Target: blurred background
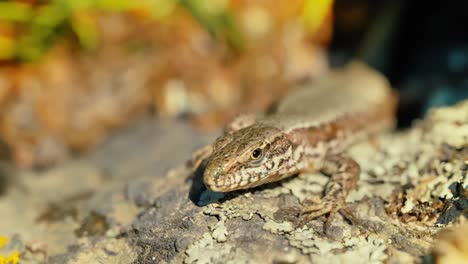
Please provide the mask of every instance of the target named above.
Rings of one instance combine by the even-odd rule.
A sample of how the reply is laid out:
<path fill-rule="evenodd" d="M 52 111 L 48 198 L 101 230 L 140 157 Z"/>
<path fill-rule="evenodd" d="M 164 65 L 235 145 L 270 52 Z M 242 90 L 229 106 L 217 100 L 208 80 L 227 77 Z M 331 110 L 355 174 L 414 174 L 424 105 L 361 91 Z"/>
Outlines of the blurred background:
<path fill-rule="evenodd" d="M 118 129 L 129 125 L 131 121 L 150 116 L 152 120 L 179 119 L 189 123 L 201 132 L 209 132 L 218 129 L 239 113 L 263 110 L 298 84 L 317 77 L 334 67 L 340 66 L 353 59 L 362 59 L 386 75 L 400 93 L 399 126 L 405 128 L 414 120 L 423 116 L 430 107 L 451 104 L 468 97 L 468 64 L 467 1 L 339 0 L 292 0 L 288 1 L 256 0 L 20 0 L 12 1 L 0 0 L 0 127 L 1 157 L 23 168 L 47 167 L 92 149 Z"/>

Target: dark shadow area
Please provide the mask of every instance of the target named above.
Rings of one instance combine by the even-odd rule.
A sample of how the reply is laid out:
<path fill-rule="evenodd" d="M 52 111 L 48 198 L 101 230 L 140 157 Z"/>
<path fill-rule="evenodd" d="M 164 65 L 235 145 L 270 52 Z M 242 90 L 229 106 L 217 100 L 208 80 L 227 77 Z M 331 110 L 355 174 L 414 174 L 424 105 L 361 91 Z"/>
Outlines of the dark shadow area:
<path fill-rule="evenodd" d="M 459 198 L 453 202 L 439 217 L 435 223 L 445 225 L 455 222 L 461 215 L 468 217 L 468 202 L 467 191 L 463 185 L 459 183 L 454 183 L 449 186 L 450 190 L 454 196 Z"/>
<path fill-rule="evenodd" d="M 336 20 L 334 26 L 334 34 L 330 50 L 330 61 L 333 66 L 342 65 L 349 60 L 357 58 L 365 61 L 388 77 L 393 87 L 400 92 L 400 102 L 397 115 L 398 119 L 398 127 L 403 128 L 409 127 L 414 120 L 423 117 L 431 107 L 451 105 L 468 97 L 468 35 L 466 31 L 466 19 L 468 12 L 468 1 L 450 1 L 446 2 L 417 0 L 409 1 L 372 1 L 362 0 L 346 1 L 342 0 L 336 2 L 335 8 Z"/>
<path fill-rule="evenodd" d="M 203 173 L 205 169 L 206 162 L 203 162 L 197 169 L 189 179 L 193 181 L 189 192 L 189 198 L 195 205 L 199 206 L 203 206 L 220 201 L 221 199 L 225 197 L 225 193 L 212 192 L 208 190 L 205 186 L 203 182 Z"/>

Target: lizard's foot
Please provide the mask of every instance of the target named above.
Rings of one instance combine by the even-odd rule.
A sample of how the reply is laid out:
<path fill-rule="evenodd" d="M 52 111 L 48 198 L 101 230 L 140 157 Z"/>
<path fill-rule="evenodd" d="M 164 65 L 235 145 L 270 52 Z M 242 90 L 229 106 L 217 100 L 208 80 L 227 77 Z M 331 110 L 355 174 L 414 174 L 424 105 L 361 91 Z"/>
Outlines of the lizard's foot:
<path fill-rule="evenodd" d="M 329 214 L 326 224 L 326 230 L 330 227 L 336 213 L 345 205 L 345 199 L 349 192 L 351 190 L 355 188 L 358 180 L 359 179 L 360 169 L 359 165 L 355 161 L 348 157 L 337 155 L 332 156 L 328 156 L 323 165 L 322 171 L 326 174 L 331 175 L 331 181 L 326 185 L 324 197 L 319 201 L 315 201 L 310 205 L 306 205 L 303 211 L 307 221 L 311 220 L 326 214 Z"/>
<path fill-rule="evenodd" d="M 331 200 L 325 199 L 327 200 L 316 201 L 312 204 L 305 206 L 302 211 L 301 215 L 303 215 L 306 223 L 321 216 L 328 214 L 328 217 L 324 227 L 329 228 L 331 225 L 337 212 L 343 207 L 343 202 L 336 200 Z"/>

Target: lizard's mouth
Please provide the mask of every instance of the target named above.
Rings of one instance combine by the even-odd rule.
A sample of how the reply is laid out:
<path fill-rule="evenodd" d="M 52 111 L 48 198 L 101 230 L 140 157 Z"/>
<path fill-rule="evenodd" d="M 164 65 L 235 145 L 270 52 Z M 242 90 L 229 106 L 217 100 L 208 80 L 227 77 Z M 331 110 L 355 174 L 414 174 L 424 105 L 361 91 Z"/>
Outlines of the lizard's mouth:
<path fill-rule="evenodd" d="M 211 191 L 216 192 L 228 192 L 228 191 L 224 186 L 212 185 L 205 183 L 206 188 Z"/>
<path fill-rule="evenodd" d="M 228 192 L 233 190 L 230 186 L 226 186 L 223 182 L 216 182 L 212 181 L 209 179 L 205 179 L 204 182 L 205 185 L 208 190 L 215 192 Z"/>
<path fill-rule="evenodd" d="M 230 192 L 249 188 L 249 186 L 240 186 L 239 184 L 227 185 L 218 185 L 214 184 L 212 185 L 205 182 L 205 185 L 208 190 L 215 192 Z"/>
<path fill-rule="evenodd" d="M 232 191 L 236 188 L 232 188 L 234 187 L 230 185 L 226 185 L 226 182 L 223 181 L 218 178 L 212 177 L 206 177 L 206 174 L 204 178 L 204 183 L 207 189 L 214 192 L 227 192 Z M 218 179 L 218 180 L 217 182 L 216 179 Z M 236 186 L 238 185 L 233 185 Z"/>
<path fill-rule="evenodd" d="M 204 183 L 207 189 L 214 192 L 228 192 L 240 190 L 245 189 L 247 189 L 255 186 L 248 182 L 243 182 L 239 183 L 233 181 L 233 177 L 227 177 L 220 181 L 215 181 L 213 177 L 205 177 L 204 179 Z"/>
<path fill-rule="evenodd" d="M 217 165 L 213 164 L 208 164 L 205 168 L 203 179 L 205 185 L 210 191 L 219 192 L 229 192 L 252 187 L 252 183 L 247 180 L 242 180 L 242 177 L 239 177 L 239 175 L 234 175 L 230 173 L 225 171 L 222 166 Z"/>
<path fill-rule="evenodd" d="M 204 183 L 207 189 L 214 192 L 228 192 L 236 190 L 242 188 L 236 183 L 232 183 L 228 181 L 232 178 L 225 178 L 224 176 L 219 176 L 219 174 L 210 175 L 205 173 L 204 178 Z"/>

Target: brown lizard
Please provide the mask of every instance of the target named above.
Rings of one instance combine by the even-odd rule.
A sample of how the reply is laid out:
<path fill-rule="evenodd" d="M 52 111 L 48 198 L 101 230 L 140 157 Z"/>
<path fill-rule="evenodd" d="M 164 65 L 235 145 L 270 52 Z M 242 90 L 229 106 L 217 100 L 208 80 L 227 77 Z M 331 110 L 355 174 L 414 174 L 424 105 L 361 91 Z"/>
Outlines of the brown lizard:
<path fill-rule="evenodd" d="M 323 198 L 304 208 L 303 212 L 311 219 L 329 213 L 330 217 L 342 207 L 349 192 L 356 187 L 360 172 L 360 167 L 355 161 L 343 153 L 350 145 L 381 131 L 389 129 L 394 126 L 397 97 L 384 77 L 380 74 L 361 63 L 354 62 L 341 69 L 335 70 L 323 77 L 303 87 L 299 88 L 278 103 L 275 111 L 262 117 L 249 116 L 241 116 L 228 125 L 224 134 L 212 144 L 198 151 L 194 157 L 194 165 L 198 167 L 205 160 L 206 165 L 203 177 L 204 183 L 209 190 L 219 192 L 228 192 L 241 189 L 245 189 L 280 180 L 305 171 L 320 170 L 325 174 L 330 175 L 331 179 L 326 186 Z"/>

